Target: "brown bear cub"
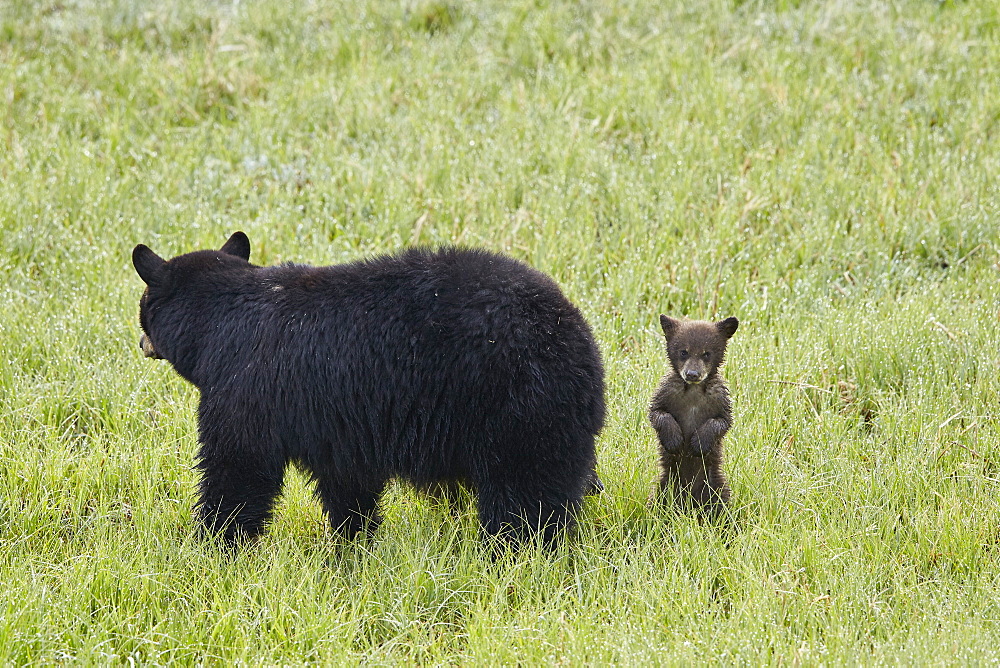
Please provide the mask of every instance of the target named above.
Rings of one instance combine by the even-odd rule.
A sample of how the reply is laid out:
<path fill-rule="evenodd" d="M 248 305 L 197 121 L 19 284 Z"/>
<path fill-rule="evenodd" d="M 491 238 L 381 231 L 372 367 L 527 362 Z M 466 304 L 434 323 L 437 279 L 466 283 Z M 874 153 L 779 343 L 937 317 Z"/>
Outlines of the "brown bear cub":
<path fill-rule="evenodd" d="M 723 362 L 727 343 L 740 325 L 736 317 L 730 317 L 718 322 L 696 321 L 682 321 L 661 315 L 659 320 L 667 341 L 667 353 L 671 368 L 662 380 L 651 401 L 649 417 L 659 439 L 662 472 L 659 488 L 661 500 L 689 498 L 697 506 L 714 513 L 729 501 L 730 490 L 722 468 L 722 440 L 732 423 L 732 412 L 728 389 L 719 369 Z"/>

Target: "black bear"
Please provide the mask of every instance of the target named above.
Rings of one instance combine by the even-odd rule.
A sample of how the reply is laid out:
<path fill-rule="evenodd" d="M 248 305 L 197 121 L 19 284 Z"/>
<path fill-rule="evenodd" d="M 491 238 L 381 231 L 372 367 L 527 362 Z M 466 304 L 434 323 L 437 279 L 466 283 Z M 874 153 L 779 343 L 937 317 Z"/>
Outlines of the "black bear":
<path fill-rule="evenodd" d="M 388 480 L 397 477 L 423 489 L 462 483 L 474 490 L 484 533 L 518 542 L 540 531 L 547 544 L 572 525 L 584 494 L 601 488 L 595 470 L 595 438 L 605 421 L 604 374 L 599 350 L 587 322 L 550 277 L 509 257 L 471 248 L 414 249 L 337 266 L 318 267 L 290 264 L 261 268 L 250 263 L 249 238 L 237 231 L 219 251 L 201 250 L 165 260 L 140 243 L 133 251 L 133 265 L 147 287 L 140 300 L 141 348 L 147 356 L 167 359 L 177 372 L 200 389 L 198 470 L 202 473 L 197 514 L 204 527 L 229 541 L 258 535 L 271 514 L 288 463 L 295 463 L 310 474 L 331 525 L 349 535 L 378 525 L 377 501 Z"/>
<path fill-rule="evenodd" d="M 718 368 L 723 364 L 727 342 L 737 330 L 739 323 L 734 316 L 718 322 L 682 321 L 661 315 L 659 320 L 666 339 L 670 369 L 663 378 L 650 403 L 649 418 L 658 436 L 662 472 L 659 486 L 662 499 L 687 497 L 697 506 L 714 513 L 730 500 L 730 490 L 722 468 L 722 440 L 732 423 L 732 411 L 728 388 Z"/>

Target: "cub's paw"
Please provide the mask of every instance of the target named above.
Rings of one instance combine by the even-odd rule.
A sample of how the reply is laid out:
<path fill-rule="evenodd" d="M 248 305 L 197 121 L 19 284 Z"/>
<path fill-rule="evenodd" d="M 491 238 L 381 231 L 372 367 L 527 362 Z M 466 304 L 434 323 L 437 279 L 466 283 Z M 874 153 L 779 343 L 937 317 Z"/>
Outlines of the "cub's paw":
<path fill-rule="evenodd" d="M 690 442 L 690 449 L 696 454 L 703 455 L 709 453 L 713 448 L 715 444 L 715 439 L 708 436 L 704 435 L 699 432 L 695 432 L 691 437 Z"/>
<path fill-rule="evenodd" d="M 666 433 L 659 432 L 658 435 L 658 440 L 662 451 L 666 453 L 678 453 L 682 451 L 684 443 L 683 439 L 680 434 Z"/>

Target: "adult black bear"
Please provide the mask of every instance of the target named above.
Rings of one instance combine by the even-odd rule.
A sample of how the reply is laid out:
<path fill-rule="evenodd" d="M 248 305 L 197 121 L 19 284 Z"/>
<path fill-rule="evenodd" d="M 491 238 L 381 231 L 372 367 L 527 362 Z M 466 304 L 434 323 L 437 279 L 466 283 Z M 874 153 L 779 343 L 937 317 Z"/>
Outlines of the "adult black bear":
<path fill-rule="evenodd" d="M 727 344 L 738 328 L 739 322 L 734 316 L 718 322 L 696 321 L 682 321 L 661 315 L 660 321 L 666 340 L 670 369 L 663 378 L 650 404 L 649 419 L 659 439 L 661 472 L 660 489 L 663 500 L 686 495 L 697 505 L 715 514 L 730 500 L 730 489 L 722 468 L 722 440 L 732 424 L 732 410 L 727 385 L 719 370 L 724 361 Z"/>
<path fill-rule="evenodd" d="M 198 515 L 204 526 L 231 541 L 260 534 L 281 489 L 286 464 L 295 462 L 314 477 L 318 496 L 333 527 L 350 534 L 377 526 L 377 499 L 390 478 L 400 478 L 426 489 L 442 483 L 465 483 L 476 492 L 481 523 L 485 533 L 519 541 L 540 530 L 547 544 L 572 524 L 584 494 L 598 488 L 594 444 L 605 415 L 603 369 L 597 345 L 584 318 L 549 277 L 513 259 L 485 251 L 455 248 L 407 250 L 397 254 L 325 268 L 290 264 L 262 268 L 249 263 L 250 241 L 238 231 L 218 250 L 195 251 L 166 261 L 142 244 L 133 249 L 133 265 L 147 287 L 140 301 L 141 347 L 147 356 L 167 359 L 178 373 L 200 389 L 198 467 L 202 474 Z"/>

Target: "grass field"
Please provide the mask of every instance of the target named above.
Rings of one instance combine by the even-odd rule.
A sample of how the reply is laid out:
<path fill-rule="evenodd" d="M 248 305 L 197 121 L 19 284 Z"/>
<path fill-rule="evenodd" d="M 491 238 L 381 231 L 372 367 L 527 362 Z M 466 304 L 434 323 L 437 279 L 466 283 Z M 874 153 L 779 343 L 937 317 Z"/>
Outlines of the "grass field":
<path fill-rule="evenodd" d="M 0 663 L 95 663 L 570 664 L 961 664 L 1000 662 L 1000 3 L 955 1 L 455 2 L 0 0 L 0 583 Z M 473 506 L 454 514 L 400 486 L 384 498 L 386 521 L 374 540 L 343 543 L 330 534 L 302 476 L 293 472 L 268 536 L 234 557 L 196 540 L 193 523 L 196 392 L 162 363 L 141 357 L 137 313 L 141 285 L 129 253 L 141 241 L 165 256 L 220 244 L 237 228 L 250 234 L 256 262 L 339 263 L 414 243 L 480 245 L 510 253 L 553 275 L 590 319 L 602 347 L 608 374 L 609 418 L 598 447 L 606 494 L 588 501 L 578 534 L 552 553 L 531 549 L 495 564 L 479 547 Z M 727 371 L 737 413 L 726 447 L 735 503 L 729 523 L 710 526 L 688 513 L 646 507 L 657 468 L 645 407 L 665 366 L 658 313 L 699 318 L 739 316 Z"/>

